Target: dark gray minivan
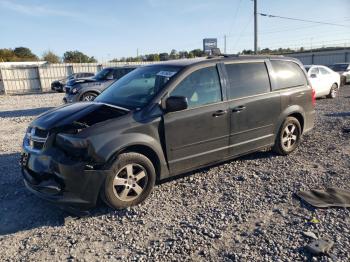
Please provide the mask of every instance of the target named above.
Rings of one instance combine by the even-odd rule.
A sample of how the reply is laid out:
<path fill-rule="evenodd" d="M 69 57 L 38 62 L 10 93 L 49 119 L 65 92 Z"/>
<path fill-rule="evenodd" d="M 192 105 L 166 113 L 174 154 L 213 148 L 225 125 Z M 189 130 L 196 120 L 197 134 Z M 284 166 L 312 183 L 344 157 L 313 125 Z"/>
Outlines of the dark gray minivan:
<path fill-rule="evenodd" d="M 302 134 L 312 129 L 314 122 L 314 109 L 315 97 L 302 65 L 297 59 L 282 57 L 242 56 L 220 56 L 212 58 L 195 59 L 172 61 L 140 67 L 123 77 L 108 88 L 92 102 L 78 103 L 62 106 L 44 113 L 31 123 L 24 138 L 22 158 L 21 162 L 25 184 L 32 192 L 45 199 L 74 208 L 90 208 L 94 206 L 99 196 L 113 208 L 123 208 L 140 203 L 150 194 L 156 182 L 186 172 L 243 155 L 270 146 L 279 154 L 286 155 L 294 151 L 300 142 Z"/>

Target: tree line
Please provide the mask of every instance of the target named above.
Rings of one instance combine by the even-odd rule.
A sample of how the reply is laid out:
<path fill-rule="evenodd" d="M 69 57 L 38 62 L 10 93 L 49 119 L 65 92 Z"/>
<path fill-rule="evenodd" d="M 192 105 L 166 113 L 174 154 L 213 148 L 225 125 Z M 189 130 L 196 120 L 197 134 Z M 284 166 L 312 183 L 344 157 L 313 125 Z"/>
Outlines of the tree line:
<path fill-rule="evenodd" d="M 46 61 L 50 63 L 62 63 L 60 62 L 69 63 L 97 63 L 97 61 L 92 55 L 91 57 L 77 50 L 73 51 L 67 51 L 64 53 L 62 58 L 57 55 L 51 51 L 45 51 L 41 58 L 34 54 L 29 48 L 25 47 L 17 47 L 13 49 L 8 49 L 6 48 L 0 49 L 0 62 L 15 62 L 38 61 Z"/>
<path fill-rule="evenodd" d="M 51 51 L 45 51 L 41 58 L 36 55 L 27 47 L 17 47 L 13 49 L 7 48 L 0 49 L 0 62 L 12 62 L 35 61 L 46 61 L 50 63 L 98 63 L 94 56 L 89 56 L 77 50 L 71 51 L 66 51 L 61 58 Z M 174 49 L 169 53 L 166 52 L 149 54 L 132 57 L 115 58 L 109 62 L 130 62 L 153 61 L 164 61 L 178 59 L 202 57 L 207 55 L 200 49 L 196 49 L 189 51 L 177 51 Z M 283 48 L 273 49 L 265 48 L 259 50 L 259 54 L 268 55 L 276 55 L 296 52 L 295 50 L 288 48 Z M 250 55 L 254 54 L 254 50 L 246 49 L 237 54 Z M 312 51 L 331 50 L 337 47 L 323 47 L 321 48 L 313 49 Z M 297 52 L 302 52 L 310 51 L 300 47 Z"/>

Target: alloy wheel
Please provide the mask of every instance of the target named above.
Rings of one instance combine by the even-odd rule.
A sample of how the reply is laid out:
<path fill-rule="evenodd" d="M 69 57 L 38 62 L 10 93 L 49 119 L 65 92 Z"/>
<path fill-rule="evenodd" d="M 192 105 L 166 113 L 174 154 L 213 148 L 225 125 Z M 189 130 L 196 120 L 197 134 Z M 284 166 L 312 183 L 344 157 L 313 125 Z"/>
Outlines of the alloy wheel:
<path fill-rule="evenodd" d="M 298 131 L 296 126 L 292 123 L 291 123 L 287 125 L 283 131 L 282 138 L 282 143 L 284 147 L 288 150 L 292 148 L 295 144 L 297 142 L 298 136 Z"/>
<path fill-rule="evenodd" d="M 148 176 L 146 169 L 140 165 L 135 163 L 133 164 L 128 164 L 121 168 L 115 176 L 113 182 L 113 192 L 115 196 L 119 199 L 123 201 L 132 201 L 139 197 L 147 186 Z"/>
<path fill-rule="evenodd" d="M 92 101 L 96 98 L 95 97 L 94 95 L 88 95 L 84 96 L 82 100 L 85 101 Z"/>

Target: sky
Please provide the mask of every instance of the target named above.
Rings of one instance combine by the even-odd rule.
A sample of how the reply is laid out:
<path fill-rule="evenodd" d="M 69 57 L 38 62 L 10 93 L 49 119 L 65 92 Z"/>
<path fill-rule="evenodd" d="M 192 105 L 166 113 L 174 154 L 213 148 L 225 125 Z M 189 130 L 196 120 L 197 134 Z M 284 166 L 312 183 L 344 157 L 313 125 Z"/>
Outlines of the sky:
<path fill-rule="evenodd" d="M 253 13 L 253 1 L 249 0 L 107 0 L 92 1 L 88 0 L 0 0 L 0 48 L 14 48 L 18 46 L 24 46 L 29 48 L 40 57 L 45 51 L 50 50 L 61 56 L 68 50 L 79 50 L 90 56 L 95 56 L 101 62 L 120 57 L 136 56 L 138 50 L 139 54 L 169 52 L 173 49 L 189 51 L 196 48 L 202 48 L 202 38 L 218 38 L 219 49 L 224 50 L 224 35 L 227 35 L 227 53 L 236 53 L 245 49 L 253 49 L 253 28 L 254 24 Z M 289 47 L 294 48 L 302 46 L 307 48 L 334 45 L 350 45 L 350 0 L 258 0 L 258 12 L 294 18 L 326 22 L 339 24 L 344 26 L 325 25 L 258 16 L 258 48 L 270 48 Z"/>

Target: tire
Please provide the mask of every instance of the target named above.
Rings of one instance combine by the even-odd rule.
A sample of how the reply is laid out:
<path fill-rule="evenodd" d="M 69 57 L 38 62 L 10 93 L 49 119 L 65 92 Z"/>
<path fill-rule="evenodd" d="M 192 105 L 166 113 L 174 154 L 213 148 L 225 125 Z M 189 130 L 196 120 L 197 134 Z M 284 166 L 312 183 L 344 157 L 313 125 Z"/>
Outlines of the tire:
<path fill-rule="evenodd" d="M 287 117 L 280 128 L 274 145 L 273 150 L 277 153 L 281 155 L 287 155 L 291 153 L 296 149 L 300 142 L 302 133 L 301 126 L 299 122 L 296 118 L 292 117 Z"/>
<path fill-rule="evenodd" d="M 333 99 L 337 97 L 338 90 L 338 86 L 335 82 L 331 87 L 330 92 L 327 96 L 327 98 L 331 98 Z"/>
<path fill-rule="evenodd" d="M 111 168 L 112 172 L 106 177 L 102 192 L 102 200 L 106 202 L 106 204 L 115 209 L 122 209 L 139 204 L 145 200 L 152 192 L 156 179 L 156 175 L 154 167 L 151 161 L 143 155 L 138 153 L 123 153 L 118 156 L 116 160 L 112 164 Z"/>
<path fill-rule="evenodd" d="M 97 94 L 92 92 L 89 92 L 85 93 L 81 96 L 80 101 L 86 101 L 84 102 L 93 101 L 97 96 Z"/>

